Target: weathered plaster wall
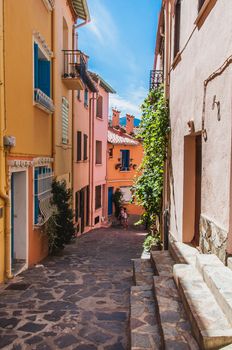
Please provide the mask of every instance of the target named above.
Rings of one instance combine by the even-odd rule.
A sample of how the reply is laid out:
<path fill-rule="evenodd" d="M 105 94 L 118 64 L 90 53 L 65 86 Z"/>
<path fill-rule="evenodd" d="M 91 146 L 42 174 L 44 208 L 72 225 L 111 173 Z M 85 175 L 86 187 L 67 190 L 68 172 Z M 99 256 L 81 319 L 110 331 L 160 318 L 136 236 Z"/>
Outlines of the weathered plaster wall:
<path fill-rule="evenodd" d="M 171 137 L 172 149 L 173 178 L 171 182 L 171 222 L 170 231 L 178 240 L 182 240 L 183 204 L 183 172 L 184 136 L 189 134 L 187 122 L 192 119 L 195 125 L 195 131 L 200 131 L 202 127 L 202 115 L 204 88 L 204 80 L 212 73 L 221 66 L 232 53 L 232 43 L 231 39 L 232 25 L 231 19 L 232 7 L 232 1 L 220 0 L 212 9 L 202 26 L 196 29 L 185 49 L 181 54 L 181 60 L 171 72 L 170 104 L 172 133 Z M 232 66 L 230 65 L 223 73 L 208 84 L 206 95 L 206 103 L 205 126 L 207 133 L 207 141 L 202 141 L 202 199 L 201 208 L 202 216 L 207 217 L 211 224 L 202 223 L 201 228 L 204 238 L 207 230 L 206 226 L 218 226 L 222 232 L 228 233 L 229 227 L 229 199 L 230 177 L 231 137 L 231 76 Z M 181 23 L 180 50 L 184 48 L 188 38 L 193 30 L 197 14 L 198 1 L 181 1 Z M 215 94 L 221 105 L 221 121 L 217 120 L 217 108 L 212 110 L 213 98 Z"/>

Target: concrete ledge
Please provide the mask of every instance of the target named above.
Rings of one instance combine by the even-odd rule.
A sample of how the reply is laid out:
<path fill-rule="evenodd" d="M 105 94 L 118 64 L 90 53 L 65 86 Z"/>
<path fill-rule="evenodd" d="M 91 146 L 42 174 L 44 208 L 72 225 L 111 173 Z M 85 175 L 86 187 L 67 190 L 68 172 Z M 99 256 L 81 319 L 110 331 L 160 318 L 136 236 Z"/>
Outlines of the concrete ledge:
<path fill-rule="evenodd" d="M 170 254 L 171 254 L 174 260 L 178 263 L 188 264 L 195 265 L 196 259 L 196 255 L 200 254 L 198 250 L 195 248 L 188 245 L 184 243 L 178 242 L 172 242 L 169 247 Z"/>
<path fill-rule="evenodd" d="M 203 274 L 203 271 L 204 267 L 209 266 L 214 266 L 225 267 L 225 266 L 219 258 L 214 254 L 199 254 L 197 255 L 196 256 L 196 267 L 201 274 Z"/>
<path fill-rule="evenodd" d="M 210 290 L 202 279 L 197 277 L 198 273 L 194 274 L 192 280 L 188 275 L 188 278 L 184 277 L 179 277 L 179 288 L 180 294 L 191 323 L 193 333 L 199 344 L 201 349 L 219 349 L 224 346 L 232 343 L 232 329 L 225 315 L 219 306 Z"/>
<path fill-rule="evenodd" d="M 232 257 L 231 257 L 227 259 L 227 262 L 228 268 L 232 270 Z"/>
<path fill-rule="evenodd" d="M 179 280 L 184 277 L 185 279 L 196 280 L 200 279 L 199 280 L 203 281 L 203 278 L 197 270 L 192 265 L 184 264 L 175 264 L 173 267 L 173 277 L 178 288 L 179 286 Z"/>
<path fill-rule="evenodd" d="M 203 276 L 206 283 L 208 287 L 212 292 L 217 302 L 226 316 L 232 326 L 232 271 L 228 268 L 224 266 L 223 267 L 219 266 L 205 266 L 203 269 Z"/>

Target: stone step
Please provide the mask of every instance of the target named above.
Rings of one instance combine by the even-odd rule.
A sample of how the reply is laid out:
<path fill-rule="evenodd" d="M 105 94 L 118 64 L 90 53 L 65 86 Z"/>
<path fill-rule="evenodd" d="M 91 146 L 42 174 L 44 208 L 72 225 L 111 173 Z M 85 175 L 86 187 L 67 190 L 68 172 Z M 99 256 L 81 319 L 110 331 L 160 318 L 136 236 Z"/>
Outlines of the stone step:
<path fill-rule="evenodd" d="M 133 277 L 135 285 L 138 286 L 147 285 L 152 287 L 153 285 L 153 280 L 154 270 L 152 266 L 151 265 L 150 259 L 134 259 L 132 260 L 133 264 Z"/>
<path fill-rule="evenodd" d="M 162 350 L 161 340 L 157 318 L 157 311 L 155 303 L 154 298 L 152 287 L 146 286 L 135 286 L 131 288 L 130 301 L 130 320 L 131 350 L 139 350 L 143 349 L 152 350 Z"/>
<path fill-rule="evenodd" d="M 201 349 L 219 349 L 224 346 L 232 343 L 232 326 L 228 321 L 226 316 L 221 309 L 216 300 L 213 294 L 206 284 L 198 270 L 192 266 L 184 265 L 186 266 L 175 265 L 173 271 L 175 280 L 177 283 L 182 300 L 191 323 L 193 333 L 199 344 Z"/>
<path fill-rule="evenodd" d="M 169 244 L 169 249 L 170 253 L 175 261 L 176 261 L 176 263 L 190 264 L 195 265 L 196 261 L 196 255 L 200 254 L 198 250 L 195 248 L 187 244 L 180 242 L 178 242 L 174 241 Z"/>
<path fill-rule="evenodd" d="M 172 276 L 173 272 L 173 266 L 175 262 L 168 251 L 152 251 L 151 254 L 151 263 L 154 268 L 155 274 L 161 276 Z"/>
<path fill-rule="evenodd" d="M 162 349 L 169 350 L 179 350 L 183 349 L 190 350 L 196 350 L 200 348 L 191 333 L 191 328 L 190 323 L 188 319 L 183 305 L 174 282 L 173 278 L 169 276 L 154 276 L 154 286 L 155 296 L 157 303 L 159 318 L 160 327 L 160 331 L 162 335 Z"/>

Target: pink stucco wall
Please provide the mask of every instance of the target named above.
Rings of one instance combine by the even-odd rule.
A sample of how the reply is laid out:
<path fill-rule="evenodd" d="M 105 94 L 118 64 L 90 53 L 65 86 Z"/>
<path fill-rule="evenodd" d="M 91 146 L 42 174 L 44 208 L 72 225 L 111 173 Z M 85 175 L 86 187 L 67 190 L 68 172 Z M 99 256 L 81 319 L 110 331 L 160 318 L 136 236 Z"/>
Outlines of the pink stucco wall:
<path fill-rule="evenodd" d="M 96 216 L 100 216 L 100 220 L 106 218 L 106 165 L 107 139 L 108 121 L 109 101 L 109 93 L 107 92 L 99 85 L 99 93 L 103 98 L 103 118 L 101 119 L 96 117 L 96 113 L 95 112 L 94 128 L 94 141 L 93 145 L 94 149 L 93 174 L 93 205 L 92 209 L 93 213 L 93 221 Z M 95 187 L 102 184 L 102 204 L 101 209 L 95 210 Z M 102 165 L 96 165 L 96 141 L 102 141 Z M 95 104 L 95 110 L 96 112 L 96 102 Z"/>

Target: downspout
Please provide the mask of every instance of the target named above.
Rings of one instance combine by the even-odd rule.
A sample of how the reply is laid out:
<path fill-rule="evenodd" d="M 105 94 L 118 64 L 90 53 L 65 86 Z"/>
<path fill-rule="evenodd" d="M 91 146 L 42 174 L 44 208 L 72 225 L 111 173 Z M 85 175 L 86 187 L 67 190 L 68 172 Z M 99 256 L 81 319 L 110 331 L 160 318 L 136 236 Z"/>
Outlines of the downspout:
<path fill-rule="evenodd" d="M 10 202 L 8 180 L 8 172 L 7 157 L 7 153 L 4 154 L 4 149 L 3 136 L 6 129 L 6 114 L 5 95 L 6 91 L 5 84 L 5 52 L 4 29 L 5 20 L 4 15 L 4 2 L 5 1 L 1 0 L 1 10 L 2 16 L 1 20 L 2 24 L 0 36 L 0 45 L 1 59 L 2 65 L 0 65 L 0 98 L 1 102 L 0 107 L 1 108 L 0 113 L 1 120 L 0 121 L 0 172 L 3 168 L 2 174 L 4 174 L 5 181 L 2 179 L 0 182 L 0 197 L 4 203 L 4 219 L 5 247 L 5 276 L 9 279 L 13 277 L 11 273 L 11 253 L 10 255 L 11 247 L 11 237 L 10 214 Z M 4 186 L 4 182 L 6 182 L 6 186 Z"/>
<path fill-rule="evenodd" d="M 95 226 L 94 225 L 93 221 L 94 217 L 94 165 L 95 167 L 94 160 L 94 152 L 95 148 L 94 141 L 94 109 L 94 103 L 95 99 L 94 94 L 93 92 L 90 104 L 91 106 L 91 101 L 93 104 L 91 110 L 91 118 L 92 116 L 91 125 L 92 132 L 91 139 L 91 160 L 90 164 L 91 170 L 91 227 Z"/>
<path fill-rule="evenodd" d="M 52 94 L 54 105 L 56 105 L 55 96 L 55 70 L 56 60 L 55 51 L 56 53 L 55 44 L 55 39 L 54 37 L 56 32 L 55 29 L 55 16 L 54 11 L 53 9 L 51 16 L 52 23 L 51 27 L 52 33 L 52 39 L 51 37 L 53 57 L 52 62 Z M 53 166 L 53 170 L 55 173 L 56 161 L 56 124 L 55 126 L 56 116 L 57 111 L 56 108 L 54 112 L 52 115 L 52 157 L 54 161 Z"/>

